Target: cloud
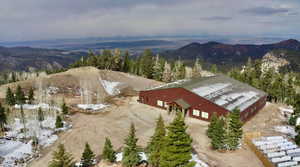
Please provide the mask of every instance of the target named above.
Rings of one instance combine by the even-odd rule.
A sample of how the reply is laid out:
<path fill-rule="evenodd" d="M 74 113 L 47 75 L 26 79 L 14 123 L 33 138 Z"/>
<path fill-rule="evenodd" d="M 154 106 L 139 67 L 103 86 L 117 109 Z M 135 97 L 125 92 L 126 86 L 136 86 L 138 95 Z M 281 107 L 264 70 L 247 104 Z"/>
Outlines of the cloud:
<path fill-rule="evenodd" d="M 278 14 L 286 14 L 291 11 L 290 10 L 286 8 L 278 8 L 262 7 L 255 7 L 253 8 L 245 9 L 240 12 L 249 14 L 258 15 L 266 16 Z"/>
<path fill-rule="evenodd" d="M 279 34 L 291 33 L 300 34 L 298 12 L 300 9 L 300 4 L 297 0 L 222 0 L 121 0 L 32 0 L 1 0 L 0 11 L 0 41 L 9 40 L 28 40 L 91 37 L 123 36 L 180 35 L 199 35 L 203 34 L 224 35 L 252 35 Z M 265 26 L 270 22 L 272 27 Z"/>

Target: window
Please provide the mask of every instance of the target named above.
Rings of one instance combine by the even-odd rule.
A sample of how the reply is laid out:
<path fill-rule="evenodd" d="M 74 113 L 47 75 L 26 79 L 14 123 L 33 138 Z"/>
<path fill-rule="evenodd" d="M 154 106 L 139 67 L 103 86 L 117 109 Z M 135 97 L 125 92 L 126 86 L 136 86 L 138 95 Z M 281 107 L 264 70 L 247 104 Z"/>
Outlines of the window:
<path fill-rule="evenodd" d="M 161 107 L 163 107 L 164 106 L 163 101 L 157 100 L 157 105 Z"/>
<path fill-rule="evenodd" d="M 201 112 L 201 117 L 207 119 L 209 118 L 209 114 L 206 112 Z"/>
<path fill-rule="evenodd" d="M 200 114 L 200 111 L 199 110 L 193 109 L 193 114 L 194 116 L 198 116 L 199 118 Z"/>

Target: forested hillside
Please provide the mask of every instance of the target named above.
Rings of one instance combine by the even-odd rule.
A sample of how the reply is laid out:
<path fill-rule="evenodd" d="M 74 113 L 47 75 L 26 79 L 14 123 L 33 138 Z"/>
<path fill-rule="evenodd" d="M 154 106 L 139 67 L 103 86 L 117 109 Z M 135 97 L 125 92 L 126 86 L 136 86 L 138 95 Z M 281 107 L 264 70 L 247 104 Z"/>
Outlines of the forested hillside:
<path fill-rule="evenodd" d="M 52 49 L 33 48 L 27 47 L 14 47 L 10 48 L 4 47 L 0 47 L 0 72 L 9 71 L 28 71 L 32 69 L 39 70 L 50 70 L 63 68 L 68 66 L 68 65 L 81 57 L 87 54 L 83 52 L 67 52 L 62 50 Z"/>

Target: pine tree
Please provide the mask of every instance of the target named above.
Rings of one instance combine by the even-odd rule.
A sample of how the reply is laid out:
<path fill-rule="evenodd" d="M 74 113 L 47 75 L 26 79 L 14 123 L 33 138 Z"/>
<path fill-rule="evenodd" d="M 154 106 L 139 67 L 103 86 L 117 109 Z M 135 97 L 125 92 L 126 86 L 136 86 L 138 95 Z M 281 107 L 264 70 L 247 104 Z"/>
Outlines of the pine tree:
<path fill-rule="evenodd" d="M 5 109 L 0 102 L 0 132 L 4 132 L 5 128 L 5 124 L 7 123 L 7 118 Z"/>
<path fill-rule="evenodd" d="M 143 54 L 141 58 L 141 67 L 142 75 L 146 77 L 146 78 L 150 78 L 150 80 L 153 76 L 152 77 L 153 69 L 153 54 L 150 49 L 146 49 Z"/>
<path fill-rule="evenodd" d="M 210 138 L 212 138 L 213 132 L 216 126 L 217 120 L 218 122 L 218 117 L 216 113 L 214 112 L 211 118 L 209 126 L 208 125 L 207 136 Z"/>
<path fill-rule="evenodd" d="M 38 121 L 40 122 L 44 121 L 44 113 L 41 107 L 39 107 L 38 112 Z"/>
<path fill-rule="evenodd" d="M 105 141 L 104 148 L 102 153 L 102 157 L 103 159 L 108 161 L 112 163 L 116 161 L 116 153 L 113 148 L 112 144 L 109 138 L 106 138 Z"/>
<path fill-rule="evenodd" d="M 213 73 L 217 73 L 218 71 L 216 63 L 215 65 L 214 63 L 211 67 L 210 71 Z"/>
<path fill-rule="evenodd" d="M 220 150 L 225 149 L 225 138 L 226 134 L 224 133 L 226 133 L 225 128 L 225 123 L 224 118 L 220 117 L 217 121 L 214 128 L 212 132 L 211 143 L 213 149 L 215 149 Z"/>
<path fill-rule="evenodd" d="M 226 141 L 226 146 L 227 144 L 228 149 L 233 150 L 237 149 L 238 145 L 239 146 L 241 138 L 242 138 L 243 131 L 242 130 L 242 123 L 240 119 L 240 110 L 236 108 L 229 114 L 228 121 L 228 129 L 227 133 L 228 133 Z"/>
<path fill-rule="evenodd" d="M 82 154 L 81 163 L 82 167 L 89 167 L 93 165 L 94 165 L 95 159 L 95 155 L 91 149 L 88 143 L 86 143 L 85 146 L 84 152 Z"/>
<path fill-rule="evenodd" d="M 26 100 L 25 95 L 20 85 L 17 86 L 16 95 L 16 103 L 21 105 L 26 103 L 25 102 Z"/>
<path fill-rule="evenodd" d="M 33 88 L 30 88 L 28 98 L 28 103 L 31 104 L 33 103 L 34 99 L 34 92 Z"/>
<path fill-rule="evenodd" d="M 159 167 L 162 151 L 163 146 L 164 148 L 164 140 L 166 133 L 165 124 L 164 126 L 164 121 L 161 114 L 156 123 L 156 126 L 154 134 L 151 138 L 151 140 L 148 144 L 147 149 L 149 163 L 154 167 Z"/>
<path fill-rule="evenodd" d="M 65 115 L 69 114 L 69 109 L 65 102 L 64 101 L 61 107 L 62 113 Z"/>
<path fill-rule="evenodd" d="M 56 128 L 62 128 L 63 127 L 63 123 L 61 117 L 59 115 L 56 117 L 56 121 L 55 124 Z"/>
<path fill-rule="evenodd" d="M 130 131 L 126 139 L 125 140 L 125 145 L 123 151 L 123 155 L 122 164 L 126 167 L 134 167 L 140 162 L 141 158 L 139 154 L 139 149 L 137 145 L 138 138 L 136 138 L 136 132 L 134 124 L 132 122 L 130 129 Z"/>
<path fill-rule="evenodd" d="M 11 106 L 15 105 L 16 101 L 15 103 L 15 98 L 13 93 L 11 89 L 8 87 L 6 93 L 6 97 L 5 101 L 6 99 L 6 104 Z"/>
<path fill-rule="evenodd" d="M 126 50 L 125 55 L 123 62 L 122 71 L 125 72 L 129 72 L 130 67 L 129 52 L 127 51 Z"/>
<path fill-rule="evenodd" d="M 63 144 L 59 144 L 58 146 L 58 150 L 53 152 L 53 158 L 50 162 L 48 167 L 74 167 L 75 163 L 73 161 L 72 155 L 66 151 L 64 146 Z"/>
<path fill-rule="evenodd" d="M 300 134 L 299 132 L 295 138 L 295 143 L 298 145 L 300 145 Z"/>
<path fill-rule="evenodd" d="M 186 132 L 187 127 L 184 121 L 184 119 L 181 113 L 178 113 L 176 117 L 172 123 L 167 127 L 168 131 L 166 138 L 165 136 L 164 146 L 162 150 L 162 152 L 160 162 L 160 167 L 193 167 L 195 164 L 195 162 L 190 161 L 192 158 L 191 153 L 192 155 L 192 140 L 191 138 Z"/>

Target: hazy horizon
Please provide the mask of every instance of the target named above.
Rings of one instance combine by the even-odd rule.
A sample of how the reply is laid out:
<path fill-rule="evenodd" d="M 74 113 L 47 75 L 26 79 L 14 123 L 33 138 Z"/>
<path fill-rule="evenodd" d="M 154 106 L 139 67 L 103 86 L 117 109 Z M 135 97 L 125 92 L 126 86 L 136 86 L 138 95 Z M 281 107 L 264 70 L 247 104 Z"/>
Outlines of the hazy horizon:
<path fill-rule="evenodd" d="M 91 0 L 87 1 L 77 0 L 28 0 L 24 1 L 18 0 L 3 0 L 0 7 L 0 19 L 1 23 L 0 30 L 0 41 L 30 41 L 43 40 L 66 39 L 73 39 L 93 37 L 112 37 L 161 36 L 197 36 L 201 35 L 214 36 L 226 36 L 230 38 L 237 37 L 270 37 L 287 39 L 292 38 L 299 39 L 300 29 L 299 14 L 300 2 L 296 0 L 229 0 L 225 1 L 221 0 L 152 0 L 148 1 L 134 0 L 113 1 L 107 0 Z"/>

